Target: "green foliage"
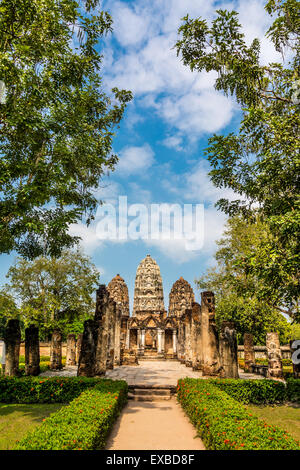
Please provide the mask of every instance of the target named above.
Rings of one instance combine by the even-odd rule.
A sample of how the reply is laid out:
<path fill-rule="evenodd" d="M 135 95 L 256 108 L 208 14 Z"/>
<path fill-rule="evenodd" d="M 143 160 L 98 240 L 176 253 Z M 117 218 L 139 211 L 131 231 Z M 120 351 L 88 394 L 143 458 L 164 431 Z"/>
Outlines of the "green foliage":
<path fill-rule="evenodd" d="M 4 289 L 4 288 L 0 290 L 0 338 L 4 338 L 5 327 L 8 320 L 12 318 L 18 318 L 19 316 L 19 311 L 13 297 L 10 293 L 8 293 L 6 289 Z"/>
<path fill-rule="evenodd" d="M 257 404 L 266 404 L 283 403 L 286 399 L 286 387 L 284 383 L 272 380 L 253 380 L 231 379 L 211 379 L 210 382 L 219 389 L 225 392 L 239 402 L 246 404 L 250 403 Z"/>
<path fill-rule="evenodd" d="M 205 380 L 193 379 L 183 379 L 178 382 L 177 394 L 178 400 L 194 426 L 195 426 L 207 449 L 212 450 L 277 450 L 300 449 L 300 443 L 291 437 L 283 430 L 275 426 L 271 426 L 249 413 L 248 409 L 223 391 L 219 389 L 212 383 Z"/>
<path fill-rule="evenodd" d="M 7 288 L 21 301 L 20 312 L 20 318 L 26 327 L 31 323 L 36 323 L 40 328 L 40 336 L 47 338 L 54 327 L 60 327 L 65 336 L 69 333 L 78 334 L 82 332 L 84 320 L 90 318 L 95 309 L 94 291 L 99 282 L 99 273 L 88 257 L 79 251 L 70 251 L 63 251 L 61 258 L 52 258 L 40 257 L 30 261 L 19 257 L 9 270 L 7 276 L 10 282 Z"/>
<path fill-rule="evenodd" d="M 277 331 L 280 335 L 281 344 L 287 343 L 291 335 L 291 326 L 278 309 L 273 306 L 273 298 L 268 299 L 260 295 L 265 283 L 259 277 L 249 270 L 244 260 L 256 250 L 262 239 L 270 236 L 270 231 L 266 225 L 258 222 L 249 224 L 240 217 L 236 216 L 229 219 L 222 238 L 217 243 L 218 249 L 215 255 L 216 261 L 216 267 L 207 271 L 206 275 L 202 276 L 196 283 L 200 290 L 205 289 L 214 291 L 216 296 L 216 320 L 219 328 L 223 321 L 233 321 L 236 326 L 239 344 L 243 342 L 243 334 L 250 331 L 253 335 L 255 344 L 264 344 L 267 331 Z"/>
<path fill-rule="evenodd" d="M 299 182 L 300 116 L 299 112 L 300 96 L 299 65 L 300 52 L 299 31 L 300 27 L 299 0 L 269 0 L 266 5 L 267 12 L 276 18 L 266 34 L 278 50 L 290 58 L 289 63 L 260 64 L 260 41 L 254 38 L 250 45 L 246 44 L 245 37 L 238 20 L 238 13 L 218 9 L 216 17 L 211 24 L 201 18 L 193 20 L 186 16 L 179 30 L 180 38 L 176 45 L 184 64 L 196 71 L 217 72 L 215 88 L 227 95 L 232 95 L 241 106 L 242 116 L 239 132 L 235 134 L 211 136 L 206 154 L 211 164 L 210 177 L 216 187 L 232 189 L 236 194 L 236 200 L 230 201 L 222 198 L 216 205 L 230 216 L 241 214 L 250 225 L 253 221 L 262 221 L 269 232 L 259 240 L 254 251 L 240 256 L 239 263 L 261 280 L 257 294 L 290 315 L 294 320 L 299 321 L 299 221 Z"/>
<path fill-rule="evenodd" d="M 44 423 L 26 436 L 21 441 L 16 448 L 20 450 L 88 450 L 103 449 L 105 446 L 106 438 L 117 416 L 127 400 L 127 383 L 123 381 L 114 382 L 112 381 L 105 381 L 84 392 L 77 398 L 72 401 L 68 406 L 53 414 L 49 418 L 45 419 Z"/>
<path fill-rule="evenodd" d="M 2 0 L 0 8 L 0 78 L 6 85 L 6 103 L 0 104 L 0 179 L 2 196 L 0 206 L 0 253 L 16 250 L 25 257 L 31 258 L 41 255 L 59 256 L 63 247 L 71 247 L 78 239 L 68 232 L 69 225 L 83 217 L 88 224 L 92 219 L 98 202 L 94 193 L 104 172 L 114 169 L 118 157 L 112 153 L 112 143 L 115 130 L 123 115 L 127 102 L 133 98 L 130 92 L 113 88 L 110 97 L 104 91 L 100 76 L 102 57 L 101 53 L 102 37 L 112 31 L 112 19 L 107 12 L 100 11 L 100 1 L 32 0 Z"/>
<path fill-rule="evenodd" d="M 287 397 L 289 401 L 296 402 L 300 403 L 300 379 L 288 378 L 287 381 Z"/>
<path fill-rule="evenodd" d="M 111 381 L 91 378 L 77 377 L 68 378 L 58 377 L 49 377 L 51 378 L 29 376 L 20 378 L 12 377 L 0 377 L 0 395 L 2 403 L 68 403 L 88 388 L 93 387 L 98 384 L 110 391 Z"/>

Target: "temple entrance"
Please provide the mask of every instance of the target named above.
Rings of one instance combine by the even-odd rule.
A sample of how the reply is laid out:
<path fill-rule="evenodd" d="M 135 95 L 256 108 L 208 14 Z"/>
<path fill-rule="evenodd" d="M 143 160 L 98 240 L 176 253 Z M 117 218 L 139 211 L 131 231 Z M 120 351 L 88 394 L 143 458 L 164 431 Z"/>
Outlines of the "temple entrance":
<path fill-rule="evenodd" d="M 166 354 L 170 354 L 173 353 L 173 330 L 169 329 L 165 330 L 165 352 Z"/>
<path fill-rule="evenodd" d="M 155 330 L 147 329 L 145 335 L 145 349 L 148 350 L 155 350 L 156 348 L 156 332 Z"/>
<path fill-rule="evenodd" d="M 137 329 L 130 329 L 130 339 L 129 341 L 130 349 L 137 349 Z"/>

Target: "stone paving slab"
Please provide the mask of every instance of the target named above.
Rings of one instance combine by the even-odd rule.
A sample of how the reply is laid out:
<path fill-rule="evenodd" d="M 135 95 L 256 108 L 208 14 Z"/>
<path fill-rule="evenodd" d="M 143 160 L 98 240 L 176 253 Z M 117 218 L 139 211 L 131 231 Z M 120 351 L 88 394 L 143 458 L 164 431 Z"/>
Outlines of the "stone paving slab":
<path fill-rule="evenodd" d="M 176 386 L 179 379 L 187 377 L 190 378 L 210 378 L 208 377 L 203 377 L 201 371 L 193 371 L 192 369 L 177 361 L 141 361 L 138 366 L 119 366 L 107 371 L 105 377 L 117 380 L 126 380 L 129 386 L 170 387 Z M 39 375 L 45 377 L 58 377 L 62 376 L 67 377 L 77 376 L 77 366 L 68 366 L 59 371 L 51 371 L 49 370 Z M 264 377 L 259 375 L 246 373 L 240 370 L 239 373 L 240 378 L 245 379 L 264 379 Z"/>

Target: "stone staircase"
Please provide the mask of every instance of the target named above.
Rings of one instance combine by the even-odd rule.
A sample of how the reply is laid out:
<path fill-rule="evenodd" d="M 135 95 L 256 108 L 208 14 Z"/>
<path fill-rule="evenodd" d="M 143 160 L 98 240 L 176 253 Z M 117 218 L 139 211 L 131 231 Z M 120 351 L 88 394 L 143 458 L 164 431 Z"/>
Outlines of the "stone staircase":
<path fill-rule="evenodd" d="M 141 386 L 133 386 L 129 388 L 128 398 L 137 401 L 161 401 L 170 400 L 174 394 L 176 389 L 175 387 L 171 387 L 155 386 L 146 388 Z"/>

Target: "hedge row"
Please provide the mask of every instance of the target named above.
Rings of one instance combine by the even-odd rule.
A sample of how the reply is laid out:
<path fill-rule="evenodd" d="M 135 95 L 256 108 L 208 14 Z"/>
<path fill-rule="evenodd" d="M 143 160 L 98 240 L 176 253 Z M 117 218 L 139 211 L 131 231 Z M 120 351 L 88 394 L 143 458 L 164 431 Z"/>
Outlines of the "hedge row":
<path fill-rule="evenodd" d="M 220 389 L 224 391 L 237 400 L 245 404 L 249 403 L 258 404 L 266 404 L 281 403 L 286 401 L 286 387 L 284 383 L 272 380 L 263 379 L 263 380 L 220 379 L 211 379 L 210 382 Z"/>
<path fill-rule="evenodd" d="M 239 403 L 225 392 L 221 390 L 212 382 L 200 379 L 183 379 L 178 381 L 177 394 L 178 400 L 185 411 L 196 428 L 207 449 L 214 450 L 240 450 L 244 449 L 251 450 L 285 450 L 300 449 L 300 443 L 294 439 L 281 429 L 266 423 L 250 413 L 247 408 Z"/>
<path fill-rule="evenodd" d="M 106 384 L 101 386 L 109 389 L 110 381 L 101 379 L 78 377 L 35 377 L 29 376 L 27 377 L 0 377 L 0 402 L 5 403 L 67 403 L 80 395 L 84 391 L 89 388 L 93 387 L 100 382 Z"/>
<path fill-rule="evenodd" d="M 53 414 L 48 418 L 37 428 L 22 439 L 16 446 L 16 450 L 92 450 L 104 448 L 107 436 L 117 416 L 127 400 L 127 383 L 123 381 L 114 381 L 104 380 L 99 384 L 95 385 L 92 389 L 87 390 L 65 407 Z"/>
<path fill-rule="evenodd" d="M 210 379 L 209 382 L 214 384 L 215 386 L 224 391 L 237 400 L 245 404 L 251 403 L 256 404 L 267 404 L 282 403 L 288 401 L 300 401 L 300 380 L 298 379 L 289 378 L 286 383 L 268 379 L 256 380 L 226 379 Z"/>

